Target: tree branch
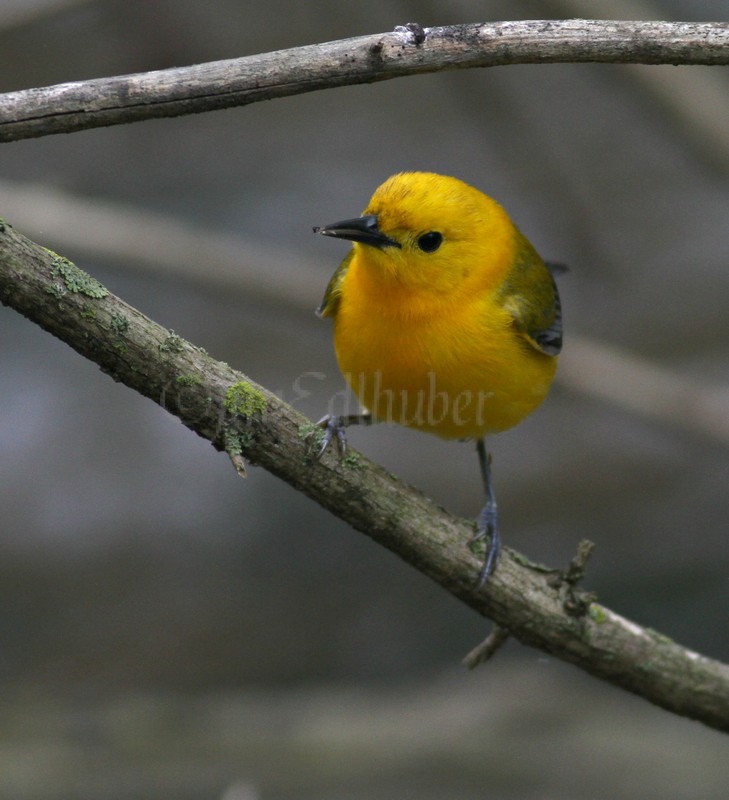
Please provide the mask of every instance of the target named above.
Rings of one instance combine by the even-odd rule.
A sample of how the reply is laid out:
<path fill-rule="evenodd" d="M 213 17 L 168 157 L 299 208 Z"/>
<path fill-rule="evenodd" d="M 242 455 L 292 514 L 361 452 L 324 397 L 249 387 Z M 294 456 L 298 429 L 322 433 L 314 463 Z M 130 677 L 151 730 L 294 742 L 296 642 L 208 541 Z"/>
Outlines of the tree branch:
<path fill-rule="evenodd" d="M 661 64 L 729 64 L 729 22 L 636 22 L 589 20 L 499 22 L 427 28 L 411 23 L 390 32 L 186 67 L 69 83 L 0 95 L 0 141 L 6 141 L 245 105 L 253 102 L 339 86 L 367 83 L 426 72 L 521 63 L 592 62 Z"/>
<path fill-rule="evenodd" d="M 555 579 L 554 573 L 533 567 L 508 548 L 486 588 L 477 593 L 474 588 L 481 561 L 466 546 L 473 526 L 455 518 L 354 450 L 341 462 L 330 453 L 320 463 L 310 460 L 305 434 L 307 419 L 254 382 L 153 321 L 118 298 L 69 261 L 26 239 L 0 220 L 0 299 L 99 365 L 105 372 L 161 405 L 185 425 L 234 458 L 241 454 L 284 480 L 427 575 L 479 613 L 488 616 L 522 642 L 541 649 L 643 697 L 664 708 L 729 733 L 729 667 L 682 648 L 665 637 L 631 622 L 594 602 L 575 603 L 575 588 Z"/>

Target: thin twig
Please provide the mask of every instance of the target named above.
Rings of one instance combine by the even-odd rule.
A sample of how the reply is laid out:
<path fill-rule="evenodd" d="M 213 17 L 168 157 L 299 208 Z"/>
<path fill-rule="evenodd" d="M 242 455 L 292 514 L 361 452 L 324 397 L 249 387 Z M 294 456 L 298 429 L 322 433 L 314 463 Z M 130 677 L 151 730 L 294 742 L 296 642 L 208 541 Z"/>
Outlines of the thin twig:
<path fill-rule="evenodd" d="M 491 631 L 484 641 L 471 650 L 462 660 L 463 665 L 472 670 L 491 659 L 503 646 L 509 638 L 509 631 L 501 626 L 494 625 Z"/>
<path fill-rule="evenodd" d="M 0 142 L 245 105 L 254 102 L 340 86 L 374 82 L 408 75 L 456 69 L 532 63 L 583 62 L 662 64 L 729 64 L 729 22 L 643 22 L 586 20 L 551 20 L 479 23 L 422 29 L 416 25 L 398 27 L 395 31 L 194 66 L 76 82 L 0 95 Z"/>

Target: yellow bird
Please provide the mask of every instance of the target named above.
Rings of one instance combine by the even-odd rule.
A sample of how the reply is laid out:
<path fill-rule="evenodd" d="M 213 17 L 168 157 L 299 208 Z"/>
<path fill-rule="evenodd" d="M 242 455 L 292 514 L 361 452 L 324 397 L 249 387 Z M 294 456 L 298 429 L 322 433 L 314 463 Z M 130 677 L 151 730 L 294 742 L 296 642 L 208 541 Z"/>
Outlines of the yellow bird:
<path fill-rule="evenodd" d="M 352 249 L 330 280 L 318 313 L 333 318 L 336 356 L 343 375 L 366 410 L 362 415 L 328 416 L 318 423 L 326 430 L 318 458 L 335 438 L 342 453 L 346 445 L 344 427 L 354 423 L 395 422 L 449 439 L 476 439 L 487 502 L 477 519 L 476 539 L 487 538 L 488 547 L 477 585 L 482 586 L 495 567 L 500 551 L 497 510 L 484 436 L 513 427 L 540 405 L 552 383 L 562 342 L 560 298 L 550 269 L 496 201 L 456 178 L 423 172 L 409 172 L 392 176 L 376 190 L 362 216 L 313 229 L 316 233 L 353 242 Z"/>

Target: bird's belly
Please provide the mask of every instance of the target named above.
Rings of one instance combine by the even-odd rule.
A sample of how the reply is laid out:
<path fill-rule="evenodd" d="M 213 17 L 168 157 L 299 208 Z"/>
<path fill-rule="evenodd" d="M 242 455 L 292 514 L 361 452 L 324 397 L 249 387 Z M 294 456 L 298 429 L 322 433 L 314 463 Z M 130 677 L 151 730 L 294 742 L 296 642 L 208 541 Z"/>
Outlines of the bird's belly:
<path fill-rule="evenodd" d="M 536 351 L 511 328 L 496 321 L 493 326 L 481 324 L 476 331 L 442 320 L 419 323 L 412 320 L 396 335 L 391 321 L 381 323 L 371 317 L 348 320 L 344 318 L 335 326 L 335 346 L 340 369 L 359 400 L 378 421 L 397 423 L 452 439 L 474 438 L 511 428 L 537 408 L 547 394 L 556 368 L 556 359 Z"/>

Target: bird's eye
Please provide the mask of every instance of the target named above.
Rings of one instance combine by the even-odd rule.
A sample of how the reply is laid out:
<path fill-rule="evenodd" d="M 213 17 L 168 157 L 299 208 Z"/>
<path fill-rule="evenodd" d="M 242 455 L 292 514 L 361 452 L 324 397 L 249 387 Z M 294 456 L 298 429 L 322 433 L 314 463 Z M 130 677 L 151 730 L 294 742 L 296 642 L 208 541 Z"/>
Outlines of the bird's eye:
<path fill-rule="evenodd" d="M 443 235 L 439 232 L 435 231 L 431 231 L 420 236 L 417 240 L 418 247 L 425 253 L 431 253 L 437 250 L 443 242 Z"/>

